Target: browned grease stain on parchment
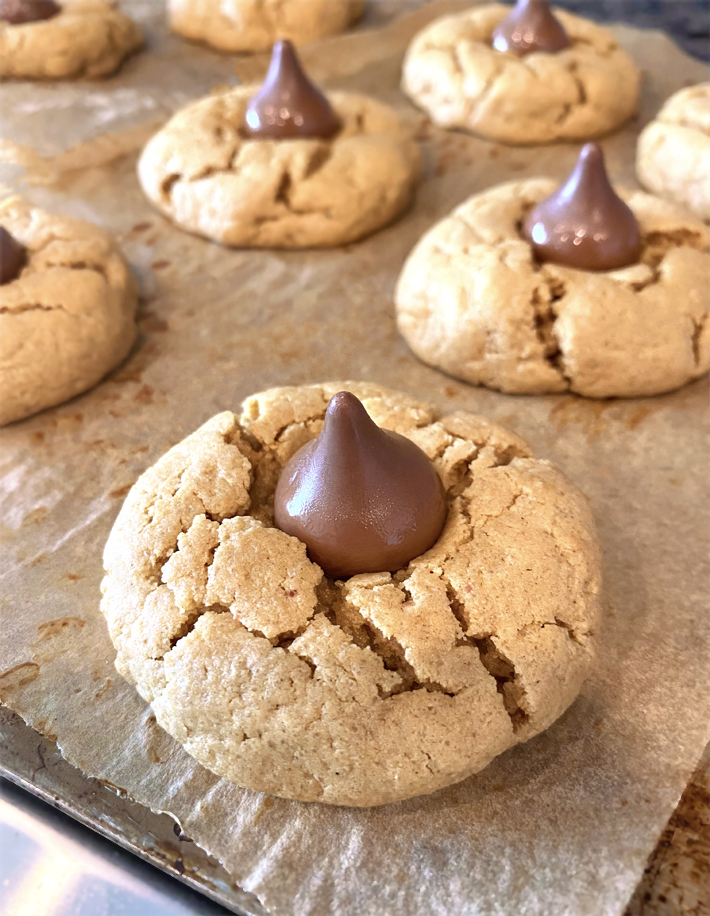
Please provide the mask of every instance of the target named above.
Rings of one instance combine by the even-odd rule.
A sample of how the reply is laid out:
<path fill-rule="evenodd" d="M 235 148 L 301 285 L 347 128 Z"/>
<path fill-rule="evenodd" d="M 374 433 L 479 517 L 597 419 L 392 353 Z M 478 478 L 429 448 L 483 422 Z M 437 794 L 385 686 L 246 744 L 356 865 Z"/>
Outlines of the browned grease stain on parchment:
<path fill-rule="evenodd" d="M 167 321 L 154 313 L 150 312 L 145 312 L 137 321 L 142 332 L 147 333 L 162 333 L 169 331 L 169 325 Z"/>
<path fill-rule="evenodd" d="M 138 404 L 147 405 L 153 403 L 154 390 L 150 385 L 144 384 L 133 397 L 133 401 Z"/>
<path fill-rule="evenodd" d="M 47 516 L 49 512 L 48 507 L 41 505 L 33 509 L 25 515 L 21 523 L 22 527 L 28 526 L 28 525 L 41 523 Z"/>
<path fill-rule="evenodd" d="M 273 806 L 274 802 L 273 798 L 269 796 L 265 796 L 262 801 L 260 806 L 251 822 L 253 826 L 257 824 L 268 810 Z"/>
<path fill-rule="evenodd" d="M 40 666 L 32 662 L 26 662 L 17 665 L 0 674 L 0 700 L 4 700 L 6 693 L 21 688 L 26 685 L 31 683 L 39 677 L 40 671 Z"/>
<path fill-rule="evenodd" d="M 108 492 L 109 498 L 116 499 L 122 498 L 126 496 L 131 489 L 134 483 L 130 483 L 119 487 L 117 487 Z"/>
<path fill-rule="evenodd" d="M 76 629 L 82 629 L 85 625 L 85 619 L 77 617 L 65 617 L 46 622 L 40 625 L 37 629 L 37 639 L 33 642 L 33 646 L 53 638 L 64 632 L 67 628 Z"/>
<path fill-rule="evenodd" d="M 558 433 L 569 424 L 579 424 L 589 443 L 605 432 L 610 421 L 616 421 L 631 431 L 635 429 L 649 416 L 666 405 L 661 401 L 651 401 L 638 404 L 614 399 L 593 400 L 574 395 L 568 395 L 550 410 L 548 421 L 554 424 Z"/>
<path fill-rule="evenodd" d="M 109 375 L 105 383 L 99 387 L 98 392 L 104 394 L 108 389 L 108 393 L 113 393 L 115 386 L 131 382 L 143 384 L 142 373 L 149 367 L 159 350 L 155 342 L 142 342 L 140 339 L 127 359 L 114 373 Z"/>
<path fill-rule="evenodd" d="M 96 691 L 94 695 L 94 699 L 97 700 L 104 696 L 112 686 L 113 682 L 111 678 L 107 677 L 101 687 Z"/>
<path fill-rule="evenodd" d="M 33 652 L 33 659 L 36 663 L 45 664 L 53 661 L 61 655 L 74 648 L 78 632 L 84 628 L 86 622 L 82 617 L 68 616 L 43 623 L 37 629 L 37 635 L 30 647 Z"/>
<path fill-rule="evenodd" d="M 166 734 L 157 724 L 157 720 L 155 715 L 150 715 L 145 719 L 146 743 L 146 753 L 150 761 L 155 764 L 163 764 L 167 758 L 164 748 L 166 738 Z M 163 753 L 160 752 L 161 744 L 163 745 Z"/>

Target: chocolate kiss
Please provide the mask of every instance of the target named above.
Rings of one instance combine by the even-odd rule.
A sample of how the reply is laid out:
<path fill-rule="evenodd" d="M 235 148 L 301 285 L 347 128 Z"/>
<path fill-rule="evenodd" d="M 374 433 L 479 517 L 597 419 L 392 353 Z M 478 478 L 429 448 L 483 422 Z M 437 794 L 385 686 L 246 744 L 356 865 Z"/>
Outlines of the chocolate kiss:
<path fill-rule="evenodd" d="M 568 36 L 561 24 L 552 13 L 546 0 L 519 0 L 509 15 L 500 22 L 493 32 L 493 47 L 502 52 L 510 52 L 518 56 L 523 56 L 532 52 L 543 52 L 552 53 L 560 51 L 568 47 L 570 43 Z"/>
<path fill-rule="evenodd" d="M 632 211 L 616 194 L 608 179 L 602 149 L 594 142 L 583 147 L 576 165 L 565 184 L 531 210 L 523 224 L 523 234 L 530 241 L 537 259 L 585 270 L 613 270 L 637 262 L 641 249 L 641 237 L 637 222 Z"/>
<path fill-rule="evenodd" d="M 23 246 L 13 238 L 13 237 L 4 227 L 0 227 L 0 286 L 8 283 L 17 278 L 25 263 L 26 259 L 26 252 Z"/>
<path fill-rule="evenodd" d="M 274 505 L 276 526 L 306 544 L 310 559 L 321 567 L 328 576 L 342 579 L 361 573 L 398 570 L 432 546 L 441 533 L 446 518 L 446 504 L 443 486 L 434 466 L 419 447 L 399 434 L 379 428 L 370 418 L 360 401 L 350 392 L 340 392 L 330 400 L 321 434 L 297 451 L 284 468 L 276 488 Z"/>
<path fill-rule="evenodd" d="M 328 100 L 310 81 L 304 72 L 291 41 L 283 40 L 274 45 L 269 71 L 261 88 L 249 102 L 246 113 L 246 130 L 251 136 L 273 139 L 304 138 L 329 138 L 339 129 L 339 122 Z"/>
<path fill-rule="evenodd" d="M 50 19 L 55 16 L 61 11 L 61 7 L 52 0 L 0 0 L 0 20 L 15 25 Z"/>

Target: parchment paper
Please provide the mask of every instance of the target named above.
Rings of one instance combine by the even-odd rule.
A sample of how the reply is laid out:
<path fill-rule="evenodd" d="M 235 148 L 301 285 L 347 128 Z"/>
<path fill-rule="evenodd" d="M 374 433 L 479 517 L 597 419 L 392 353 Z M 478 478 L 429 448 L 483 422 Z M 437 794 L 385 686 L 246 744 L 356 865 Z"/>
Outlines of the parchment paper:
<path fill-rule="evenodd" d="M 26 188 L 27 196 L 46 207 L 91 218 L 115 232 L 142 278 L 145 296 L 140 343 L 125 365 L 92 392 L 0 433 L 2 624 L 0 639 L 0 698 L 37 729 L 56 738 L 67 760 L 179 820 L 185 832 L 216 857 L 277 916 L 511 914 L 620 914 L 708 738 L 710 687 L 708 655 L 707 379 L 652 400 L 588 402 L 573 396 L 513 397 L 466 386 L 420 364 L 397 336 L 391 298 L 397 272 L 418 236 L 466 196 L 501 180 L 535 174 L 565 175 L 576 157 L 576 145 L 517 150 L 428 127 L 396 89 L 401 54 L 413 32 L 444 7 L 438 3 L 371 36 L 361 33 L 330 40 L 305 55 L 313 72 L 331 84 L 369 90 L 419 119 L 429 169 L 413 209 L 399 222 L 362 243 L 327 252 L 230 251 L 184 234 L 153 213 L 138 189 L 132 147 L 153 116 L 225 79 L 233 61 L 155 36 L 155 60 L 136 58 L 111 86 L 1 87 L 2 102 L 23 97 L 26 108 L 3 104 L 2 133 L 19 143 L 48 142 L 62 155 L 48 163 L 26 160 L 42 183 Z M 333 378 L 372 379 L 452 409 L 476 410 L 507 425 L 560 465 L 590 496 L 605 553 L 605 623 L 597 668 L 576 703 L 548 732 L 500 757 L 478 776 L 437 794 L 378 809 L 353 810 L 292 803 L 244 791 L 206 772 L 156 726 L 149 709 L 113 669 L 113 650 L 98 608 L 102 548 L 123 497 L 140 472 L 212 414 L 267 386 Z M 708 78 L 709 68 L 687 58 L 662 35 L 618 27 L 615 32 L 646 72 L 641 117 L 604 143 L 612 175 L 633 184 L 634 135 L 668 95 L 682 85 Z M 48 126 L 26 112 L 39 112 L 60 96 L 66 114 Z M 127 107 L 120 104 L 137 72 L 152 73 Z M 114 136 L 98 138 L 97 93 Z M 237 72 L 259 70 L 264 60 L 239 59 Z"/>

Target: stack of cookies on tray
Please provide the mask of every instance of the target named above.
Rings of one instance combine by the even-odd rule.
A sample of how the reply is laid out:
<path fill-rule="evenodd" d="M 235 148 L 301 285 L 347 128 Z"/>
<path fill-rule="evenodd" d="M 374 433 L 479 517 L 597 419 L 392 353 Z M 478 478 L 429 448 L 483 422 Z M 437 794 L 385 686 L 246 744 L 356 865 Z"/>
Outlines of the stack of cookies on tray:
<path fill-rule="evenodd" d="M 482 769 L 498 754 L 546 729 L 573 702 L 593 665 L 600 618 L 601 558 L 593 517 L 582 492 L 514 433 L 467 411 L 443 416 L 429 404 L 363 379 L 275 388 L 248 396 L 238 411 L 221 412 L 165 454 L 132 486 L 106 545 L 102 607 L 117 654 L 116 668 L 152 706 L 158 722 L 204 766 L 242 786 L 294 799 L 357 806 L 379 805 L 434 791 Z M 649 396 L 679 388 L 710 369 L 710 233 L 710 90 L 707 84 L 685 89 L 667 101 L 639 139 L 637 172 L 645 191 L 617 186 L 605 167 L 604 140 L 636 112 L 642 73 L 609 30 L 539 0 L 520 0 L 516 6 L 484 5 L 433 21 L 412 40 L 403 64 L 401 90 L 432 124 L 507 145 L 580 144 L 576 165 L 561 185 L 544 175 L 486 187 L 427 230 L 408 256 L 397 281 L 394 302 L 399 330 L 417 357 L 452 376 L 510 394 L 574 393 L 592 398 Z M 229 52 L 273 51 L 264 83 L 220 90 L 181 109 L 145 144 L 136 174 L 148 202 L 179 229 L 227 247 L 300 250 L 353 244 L 401 218 L 415 198 L 426 169 L 411 110 L 408 117 L 370 95 L 319 88 L 300 63 L 298 46 L 347 29 L 364 10 L 357 0 L 168 0 L 173 31 Z M 114 239 L 86 221 L 54 216 L 14 196 L 0 205 L 0 424 L 17 422 L 89 389 L 126 358 L 134 342 L 137 285 Z M 107 76 L 143 42 L 136 24 L 103 0 L 0 0 L 0 77 L 40 79 Z"/>

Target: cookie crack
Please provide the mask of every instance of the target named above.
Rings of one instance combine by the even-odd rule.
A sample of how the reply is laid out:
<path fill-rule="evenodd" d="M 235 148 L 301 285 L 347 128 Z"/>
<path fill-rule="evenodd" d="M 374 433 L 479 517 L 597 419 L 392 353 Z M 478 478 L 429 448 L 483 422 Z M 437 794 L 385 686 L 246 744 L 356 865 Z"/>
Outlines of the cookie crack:
<path fill-rule="evenodd" d="M 453 435 L 447 432 L 444 441 L 438 445 L 434 452 L 428 455 L 429 459 L 433 462 L 442 459 L 448 449 L 454 444 L 455 438 Z"/>
<path fill-rule="evenodd" d="M 180 626 L 170 639 L 169 648 L 162 656 L 153 657 L 153 661 L 164 661 L 167 656 L 171 653 L 180 642 L 192 633 L 196 626 L 199 619 L 207 613 L 220 614 L 232 612 L 227 607 L 217 604 L 201 607 L 190 611 L 184 622 Z"/>
<path fill-rule="evenodd" d="M 475 99 L 470 101 L 470 108 L 468 117 L 473 119 L 474 121 L 478 119 L 479 112 L 482 107 L 487 101 L 493 90 L 496 83 L 503 72 L 505 65 L 501 65 L 494 69 L 485 82 L 480 92 Z"/>
<path fill-rule="evenodd" d="M 285 435 L 294 429 L 301 428 L 305 428 L 309 422 L 319 419 L 319 417 L 314 417 L 301 421 L 288 423 L 281 426 L 276 430 L 273 436 L 273 442 L 266 446 L 272 448 L 282 442 Z"/>
<path fill-rule="evenodd" d="M 305 633 L 312 622 L 310 618 L 304 625 L 294 630 L 281 632 L 278 636 L 269 638 L 257 630 L 248 628 L 251 633 L 262 637 L 268 639 L 271 644 L 274 648 L 288 649 L 297 638 Z M 302 657 L 299 653 L 298 657 Z"/>
<path fill-rule="evenodd" d="M 385 689 L 379 681 L 375 686 L 377 691 L 378 699 L 383 700 L 397 693 L 402 692 L 401 685 L 396 685 L 390 689 Z M 298 658 L 306 663 L 311 668 L 311 679 L 315 679 L 315 676 L 318 670 L 318 666 L 313 660 L 311 656 L 304 652 L 296 651 L 291 652 Z M 353 674 L 347 670 L 344 666 L 338 664 L 338 668 L 341 673 L 351 679 Z M 378 654 L 371 647 L 367 646 L 361 648 L 371 651 L 374 655 Z M 278 647 L 288 649 L 292 640 L 287 645 Z M 331 663 L 337 663 L 336 658 L 330 658 Z M 357 645 L 354 641 L 352 645 Z M 354 700 L 356 703 L 361 701 Z M 370 705 L 366 703 L 363 705 Z"/>
<path fill-rule="evenodd" d="M 570 377 L 565 371 L 564 352 L 559 337 L 556 331 L 556 323 L 559 316 L 554 304 L 566 296 L 566 287 L 564 281 L 545 272 L 540 270 L 539 275 L 546 287 L 549 295 L 543 296 L 539 287 L 534 288 L 531 299 L 531 305 L 533 316 L 533 329 L 542 349 L 542 358 L 569 386 L 573 383 Z"/>
<path fill-rule="evenodd" d="M 478 650 L 481 661 L 483 665 L 496 682 L 496 689 L 502 697 L 504 707 L 510 719 L 514 732 L 518 731 L 529 722 L 530 716 L 521 703 L 526 694 L 517 679 L 517 673 L 514 665 L 510 659 L 506 658 L 493 641 L 494 634 L 479 639 L 471 637 L 471 642 Z"/>
<path fill-rule="evenodd" d="M 445 583 L 447 599 L 451 613 L 459 625 L 462 635 L 456 639 L 456 646 L 469 646 L 475 648 L 485 669 L 495 679 L 497 692 L 501 695 L 505 710 L 510 719 L 514 732 L 526 725 L 530 719 L 521 702 L 524 696 L 524 691 L 516 679 L 516 669 L 511 660 L 505 657 L 493 642 L 494 634 L 475 636 L 468 634 L 471 626 L 464 604 L 459 598 L 450 580 L 442 576 Z M 570 626 L 568 630 L 570 637 L 576 639 Z M 565 626 L 564 622 L 560 621 L 559 626 Z M 515 504 L 516 498 L 510 506 Z"/>
<path fill-rule="evenodd" d="M 647 288 L 660 282 L 661 276 L 660 271 L 657 266 L 651 265 L 647 265 L 650 270 L 650 275 L 642 279 L 631 280 L 627 285 L 635 292 L 639 292 Z"/>
<path fill-rule="evenodd" d="M 533 323 L 536 336 L 542 348 L 544 359 L 556 368 L 555 363 L 560 354 L 559 342 L 554 331 L 554 325 L 558 317 L 550 301 L 541 296 L 540 290 L 537 286 L 533 291 L 531 302 L 533 309 Z"/>
<path fill-rule="evenodd" d="M 303 652 L 292 652 L 291 654 L 293 655 L 305 664 L 310 670 L 310 679 L 314 680 L 317 670 L 317 665 L 307 653 Z M 287 651 L 292 641 L 292 640 L 287 644 L 275 646 L 277 648 L 281 648 Z"/>
<path fill-rule="evenodd" d="M 517 457 L 526 457 L 524 453 L 521 453 L 516 445 L 512 444 L 500 451 L 493 447 L 495 458 L 495 462 L 494 467 L 503 467 L 507 466 Z"/>
<path fill-rule="evenodd" d="M 225 444 L 237 447 L 241 451 L 240 445 L 241 445 L 240 439 L 243 438 L 248 448 L 255 453 L 259 453 L 263 451 L 264 446 L 254 435 L 238 423 L 235 428 L 229 432 L 224 434 L 223 439 Z M 245 456 L 251 461 L 253 457 L 247 454 Z"/>
<path fill-rule="evenodd" d="M 278 648 L 287 650 L 307 664 L 311 670 L 311 679 L 314 679 L 319 667 L 311 656 L 305 651 L 291 650 L 291 646 L 295 638 L 306 632 L 313 621 L 309 620 L 305 626 L 295 635 L 286 639 L 280 637 L 278 641 L 271 640 L 272 645 Z M 350 637 L 351 644 L 361 649 L 368 650 L 382 659 L 385 670 L 399 674 L 398 669 L 389 661 L 376 651 L 372 644 L 366 645 L 360 645 L 361 640 L 357 642 L 346 628 L 339 626 L 332 609 L 326 609 L 319 607 L 320 612 L 324 614 L 333 625 Z M 378 683 L 376 685 L 378 699 L 384 700 L 411 687 L 405 687 L 401 682 L 388 690 Z M 340 672 L 351 678 L 353 673 L 347 671 L 342 665 L 338 664 Z M 337 665 L 337 659 L 331 656 L 330 662 Z"/>
<path fill-rule="evenodd" d="M 386 636 L 374 622 L 364 617 L 358 609 L 348 603 L 347 611 L 350 618 L 349 625 L 335 606 L 327 616 L 331 621 L 350 637 L 354 644 L 362 649 L 369 648 L 371 652 L 382 660 L 385 670 L 399 675 L 400 683 L 385 691 L 378 685 L 378 695 L 383 699 L 401 693 L 415 691 L 419 689 L 432 693 L 442 693 L 452 697 L 457 695 L 458 691 L 449 690 L 433 679 L 421 678 L 406 657 L 405 649 L 395 636 Z M 395 583 L 404 592 L 404 585 Z"/>
<path fill-rule="evenodd" d="M 681 227 L 673 230 L 661 230 L 648 232 L 643 239 L 643 251 L 640 258 L 641 262 L 653 268 L 658 268 L 668 253 L 674 248 L 689 247 L 701 251 L 705 250 L 701 234 L 690 229 Z"/>
<path fill-rule="evenodd" d="M 184 177 L 180 174 L 172 173 L 165 177 L 160 183 L 159 190 L 164 199 L 171 200 L 172 193 L 174 185 Z"/>
<path fill-rule="evenodd" d="M 471 500 L 462 495 L 457 498 L 456 506 L 460 511 L 468 532 L 468 539 L 461 545 L 472 542 L 475 538 L 475 527 L 471 512 Z"/>
<path fill-rule="evenodd" d="M 578 65 L 577 61 L 571 61 L 566 69 L 568 73 L 575 85 L 577 94 L 577 98 L 574 102 L 564 103 L 561 113 L 556 119 L 555 124 L 562 124 L 567 121 L 570 115 L 580 107 L 586 104 L 588 100 L 585 84 L 576 72 Z"/>
<path fill-rule="evenodd" d="M 82 261 L 75 262 L 63 262 L 48 264 L 39 270 L 33 270 L 24 273 L 17 279 L 21 280 L 29 276 L 48 273 L 54 269 L 85 270 L 97 274 L 107 286 L 111 286 L 108 276 L 104 267 L 98 264 L 92 264 Z M 63 311 L 73 317 L 72 313 L 61 304 L 48 305 L 36 303 L 29 303 L 16 306 L 6 306 L 0 307 L 0 314 L 20 314 L 31 311 Z"/>
<path fill-rule="evenodd" d="M 307 165 L 304 175 L 304 180 L 312 177 L 325 166 L 332 156 L 332 148 L 331 144 L 326 143 L 316 148 Z M 357 118 L 361 118 L 360 114 Z"/>
<path fill-rule="evenodd" d="M 465 78 L 465 69 L 461 57 L 461 52 L 459 46 L 459 42 L 455 44 L 446 48 L 446 50 L 450 52 L 451 61 L 456 71 L 462 82 Z M 443 50 L 439 48 L 438 50 Z"/>
<path fill-rule="evenodd" d="M 585 84 L 576 71 L 577 71 L 577 66 L 576 62 L 573 62 L 569 69 L 570 74 L 573 78 L 577 89 L 578 95 L 577 105 L 579 106 L 587 104 L 588 99 Z"/>
<path fill-rule="evenodd" d="M 543 627 L 553 625 L 565 630 L 572 641 L 578 645 L 582 646 L 584 645 L 573 626 L 567 622 L 556 616 L 555 617 L 553 622 L 548 621 L 542 625 Z"/>
<path fill-rule="evenodd" d="M 568 119 L 570 114 L 573 110 L 575 106 L 574 103 L 564 103 L 560 113 L 556 119 L 554 123 L 557 125 L 562 125 Z"/>
<path fill-rule="evenodd" d="M 78 270 L 85 270 L 93 272 L 99 275 L 107 285 L 110 285 L 106 271 L 103 266 L 96 264 L 90 264 L 84 261 L 76 261 L 53 265 L 54 266 L 63 267 Z"/>
<path fill-rule="evenodd" d="M 6 306 L 0 307 L 0 314 L 13 314 L 11 315 L 22 314 L 32 311 L 43 311 L 48 312 L 61 311 L 73 317 L 71 313 L 61 304 L 51 305 L 43 305 L 36 302 L 31 304 L 22 304 L 18 306 Z"/>
<path fill-rule="evenodd" d="M 110 287 L 111 285 L 104 265 L 96 263 L 90 264 L 84 261 L 71 261 L 63 262 L 59 260 L 55 263 L 49 263 L 38 269 L 34 266 L 39 258 L 55 243 L 63 243 L 77 241 L 81 241 L 81 237 L 77 238 L 75 234 L 70 231 L 57 231 L 56 227 L 50 226 L 41 230 L 41 244 L 28 250 L 28 262 L 27 267 L 18 279 L 22 279 L 26 276 L 44 273 L 53 268 L 86 269 L 99 274 Z M 0 307 L 0 314 L 17 311 L 42 310 L 67 310 L 61 305 L 50 306 L 30 303 L 30 304 L 16 308 L 10 306 Z M 30 231 L 36 226 L 37 222 L 36 210 L 30 217 Z"/>
<path fill-rule="evenodd" d="M 600 47 L 592 41 L 585 37 L 581 36 L 577 36 L 571 39 L 571 46 L 573 50 L 577 46 L 582 46 L 591 50 L 595 55 L 605 59 L 610 58 L 618 48 L 618 45 L 614 42 L 604 48 Z"/>
<path fill-rule="evenodd" d="M 330 206 L 297 208 L 292 201 L 291 194 L 293 183 L 292 177 L 289 172 L 285 172 L 278 187 L 274 200 L 274 204 L 280 204 L 285 208 L 287 212 L 295 216 L 302 216 L 319 214 L 326 219 L 333 219 L 333 208 Z"/>
<path fill-rule="evenodd" d="M 450 481 L 446 489 L 447 502 L 450 509 L 452 503 L 455 498 L 462 495 L 469 487 L 473 481 L 473 476 L 472 463 L 478 455 L 478 449 L 475 454 L 468 460 L 463 458 L 454 464 L 449 466 L 448 473 L 450 477 Z M 446 462 L 446 455 L 449 450 L 448 447 L 440 457 Z M 457 444 L 456 439 L 449 448 L 455 448 Z"/>
<path fill-rule="evenodd" d="M 416 673 L 412 665 L 406 659 L 404 647 L 395 637 L 387 637 L 373 622 L 362 617 L 361 629 L 367 639 L 367 647 L 382 660 L 385 669 L 397 674 L 402 680 L 401 684 L 394 688 L 392 692 L 397 693 L 416 689 L 419 684 Z"/>
<path fill-rule="evenodd" d="M 480 107 L 487 101 L 495 83 L 505 68 L 505 65 L 499 65 L 494 69 L 486 80 L 481 90 L 475 98 L 465 98 L 468 108 L 467 117 L 476 121 Z M 462 48 L 470 42 L 463 40 L 450 45 L 439 46 L 431 45 L 428 49 L 442 51 L 447 53 L 462 86 L 466 79 L 467 69 L 462 57 Z"/>
<path fill-rule="evenodd" d="M 672 127 L 681 127 L 690 130 L 696 131 L 706 136 L 710 137 L 710 127 L 696 121 L 690 121 L 687 117 L 683 117 L 677 120 L 661 120 L 657 115 L 657 119 L 661 124 Z"/>
<path fill-rule="evenodd" d="M 280 181 L 274 198 L 274 202 L 283 204 L 287 209 L 291 209 L 289 194 L 292 186 L 292 178 L 289 171 L 285 171 L 282 176 Z"/>
<path fill-rule="evenodd" d="M 445 584 L 447 598 L 451 612 L 458 624 L 461 630 L 463 635 L 457 639 L 457 645 L 474 645 L 471 637 L 467 635 L 470 624 L 466 613 L 464 604 L 459 598 L 452 584 L 448 578 L 443 576 L 441 577 Z"/>
<path fill-rule="evenodd" d="M 699 319 L 690 316 L 693 328 L 691 338 L 691 342 L 693 358 L 696 368 L 699 367 L 701 358 L 700 347 L 700 341 L 708 319 L 708 314 Z"/>
<path fill-rule="evenodd" d="M 480 522 L 471 521 L 472 528 L 483 528 L 487 525 L 489 521 L 494 520 L 498 518 L 515 507 L 517 503 L 526 493 L 522 490 L 521 490 L 515 494 L 509 503 L 501 508 L 500 511 L 493 513 L 485 514 Z"/>
<path fill-rule="evenodd" d="M 197 516 L 202 514 L 211 521 L 223 522 L 224 518 L 218 514 L 208 513 L 200 496 L 193 488 L 192 493 L 202 505 L 202 513 L 198 512 L 188 521 L 183 523 L 180 529 L 176 534 L 174 542 L 161 553 L 156 555 L 151 561 L 151 572 L 157 584 L 163 583 L 163 569 L 172 556 L 179 551 L 178 544 L 178 538 L 180 534 L 186 534 Z M 154 523 L 157 504 L 162 501 L 167 501 L 175 499 L 183 486 L 184 477 L 190 469 L 189 465 L 181 471 L 179 478 L 170 495 L 156 494 L 152 503 L 143 509 L 148 520 L 144 527 L 148 527 Z"/>

